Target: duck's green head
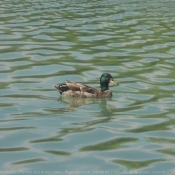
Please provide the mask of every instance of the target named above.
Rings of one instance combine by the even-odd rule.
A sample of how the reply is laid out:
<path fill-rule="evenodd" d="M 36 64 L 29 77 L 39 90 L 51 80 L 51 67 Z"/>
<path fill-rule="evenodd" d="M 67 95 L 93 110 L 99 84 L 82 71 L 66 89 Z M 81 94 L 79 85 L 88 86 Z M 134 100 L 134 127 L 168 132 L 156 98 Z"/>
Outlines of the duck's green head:
<path fill-rule="evenodd" d="M 100 78 L 101 91 L 104 92 L 102 91 L 109 90 L 108 86 L 110 82 L 111 83 L 115 85 L 119 85 L 120 84 L 114 81 L 112 76 L 108 73 L 103 73 Z"/>

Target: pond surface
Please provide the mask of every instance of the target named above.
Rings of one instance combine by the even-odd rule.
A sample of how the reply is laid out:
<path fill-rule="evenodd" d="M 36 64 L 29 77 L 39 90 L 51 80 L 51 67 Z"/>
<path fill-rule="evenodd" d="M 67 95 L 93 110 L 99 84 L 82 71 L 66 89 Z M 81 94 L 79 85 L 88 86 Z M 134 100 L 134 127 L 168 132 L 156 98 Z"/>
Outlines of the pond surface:
<path fill-rule="evenodd" d="M 148 1 L 122 0 L 101 1 L 95 0 L 91 1 L 83 0 L 79 1 L 73 0 L 62 1 L 58 0 L 1 0 L 0 5 L 0 97 L 0 167 L 1 173 L 24 174 L 134 174 L 175 174 L 175 56 L 175 2 L 171 0 Z M 94 87 L 99 88 L 99 78 L 103 72 L 109 72 L 121 86 L 110 86 L 114 96 L 110 99 L 85 99 L 61 98 L 58 92 L 52 87 L 68 80 L 80 82 Z"/>

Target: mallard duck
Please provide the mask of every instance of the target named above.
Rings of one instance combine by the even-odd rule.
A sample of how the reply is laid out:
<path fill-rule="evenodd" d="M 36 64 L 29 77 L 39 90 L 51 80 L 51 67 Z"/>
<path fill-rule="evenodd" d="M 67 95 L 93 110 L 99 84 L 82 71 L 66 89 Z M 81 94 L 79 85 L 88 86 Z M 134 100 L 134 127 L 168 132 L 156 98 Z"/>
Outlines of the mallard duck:
<path fill-rule="evenodd" d="M 109 89 L 108 85 L 111 83 L 115 85 L 119 85 L 118 83 L 114 81 L 112 76 L 108 73 L 103 73 L 100 78 L 100 82 L 101 90 L 96 89 L 92 87 L 79 83 L 68 81 L 64 84 L 58 85 L 59 86 L 54 86 L 55 89 L 59 91 L 62 96 L 68 96 L 84 98 L 95 98 L 108 97 L 112 97 L 112 93 Z"/>

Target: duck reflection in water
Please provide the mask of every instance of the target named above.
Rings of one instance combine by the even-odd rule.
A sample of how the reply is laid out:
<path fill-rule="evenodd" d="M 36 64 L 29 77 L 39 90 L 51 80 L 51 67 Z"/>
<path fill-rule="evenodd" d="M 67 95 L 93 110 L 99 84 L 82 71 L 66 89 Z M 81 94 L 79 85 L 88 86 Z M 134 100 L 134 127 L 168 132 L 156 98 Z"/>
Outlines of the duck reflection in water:
<path fill-rule="evenodd" d="M 78 98 L 63 96 L 62 95 L 59 99 L 59 101 L 67 103 L 69 107 L 66 109 L 71 111 L 75 109 L 73 108 L 77 108 L 85 105 L 93 105 L 98 104 L 101 112 L 100 113 L 99 112 L 97 117 L 103 116 L 105 117 L 109 117 L 113 114 L 114 110 L 112 106 L 111 106 L 106 102 L 111 101 L 113 101 L 109 98 L 104 98 L 100 99 L 94 98 Z"/>

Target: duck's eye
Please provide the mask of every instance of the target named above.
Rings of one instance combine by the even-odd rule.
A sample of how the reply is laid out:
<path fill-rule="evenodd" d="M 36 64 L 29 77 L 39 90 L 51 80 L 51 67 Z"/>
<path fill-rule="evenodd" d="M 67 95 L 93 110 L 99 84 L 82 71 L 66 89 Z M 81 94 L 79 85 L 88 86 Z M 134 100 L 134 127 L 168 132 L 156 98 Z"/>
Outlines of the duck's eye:
<path fill-rule="evenodd" d="M 109 79 L 111 78 L 106 78 L 107 81 L 111 80 Z"/>

